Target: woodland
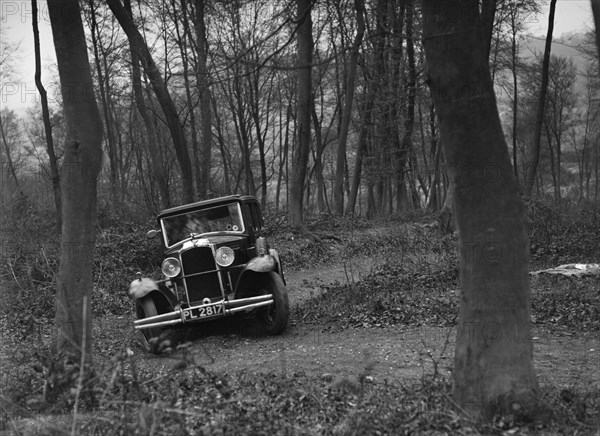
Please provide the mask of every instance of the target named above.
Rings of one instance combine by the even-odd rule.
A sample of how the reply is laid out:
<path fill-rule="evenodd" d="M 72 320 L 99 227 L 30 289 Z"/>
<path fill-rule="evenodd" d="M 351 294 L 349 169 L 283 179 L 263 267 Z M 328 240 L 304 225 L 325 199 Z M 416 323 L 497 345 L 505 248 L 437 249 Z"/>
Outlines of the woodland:
<path fill-rule="evenodd" d="M 600 365 L 600 275 L 530 274 L 564 264 L 600 264 L 600 36 L 593 28 L 578 34 L 553 35 L 556 0 L 548 1 L 547 35 L 531 35 L 527 24 L 540 18 L 544 3 L 534 0 L 308 0 L 280 1 L 72 0 L 41 3 L 31 0 L 29 25 L 34 36 L 37 98 L 24 112 L 2 105 L 0 112 L 1 147 L 0 308 L 0 430 L 13 434 L 594 434 L 600 427 L 600 380 L 584 371 L 557 381 L 552 374 L 567 365 L 584 368 Z M 327 266 L 343 268 L 345 279 L 319 284 L 298 278 L 290 287 L 300 293 L 314 287 L 320 296 L 293 305 L 291 326 L 281 341 L 300 346 L 317 332 L 341 336 L 356 331 L 375 341 L 387 336 L 398 337 L 395 347 L 404 348 L 402 332 L 415 327 L 426 331 L 423 341 L 445 338 L 421 350 L 422 374 L 414 379 L 401 372 L 385 379 L 368 358 L 358 358 L 352 375 L 332 370 L 263 370 L 252 359 L 244 369 L 201 364 L 205 343 L 233 349 L 268 346 L 241 320 L 222 325 L 198 337 L 185 333 L 165 356 L 146 357 L 135 341 L 132 324 L 135 312 L 125 290 L 137 271 L 152 273 L 160 264 L 160 248 L 143 235 L 156 226 L 155 215 L 164 208 L 231 194 L 256 195 L 265 216 L 265 235 L 278 247 L 289 271 L 299 277 Z M 2 26 L 0 61 L 3 92 L 19 92 L 18 43 L 10 43 Z M 57 64 L 45 65 L 39 39 L 38 19 L 51 21 Z M 557 357 L 548 373 L 533 339 L 542 337 Z M 580 340 L 585 349 L 576 357 L 556 344 Z M 363 261 L 372 266 L 368 274 L 355 278 L 350 267 Z M 600 18 L 600 2 L 591 0 L 596 26 Z"/>

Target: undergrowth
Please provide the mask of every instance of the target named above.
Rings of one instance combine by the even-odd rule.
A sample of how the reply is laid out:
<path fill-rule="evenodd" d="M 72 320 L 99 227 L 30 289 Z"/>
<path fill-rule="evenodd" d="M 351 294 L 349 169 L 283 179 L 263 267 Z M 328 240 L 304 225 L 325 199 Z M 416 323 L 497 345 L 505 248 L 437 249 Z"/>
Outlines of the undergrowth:
<path fill-rule="evenodd" d="M 600 392 L 550 389 L 540 391 L 540 401 L 545 412 L 534 418 L 517 413 L 507 416 L 498 416 L 490 423 L 477 422 L 464 417 L 451 399 L 451 382 L 441 375 L 433 376 L 424 374 L 420 381 L 391 380 L 370 376 L 371 367 L 368 363 L 358 364 L 355 375 L 335 378 L 328 374 L 310 375 L 304 372 L 259 374 L 245 370 L 228 373 L 210 371 L 196 363 L 193 348 L 187 343 L 179 346 L 177 351 L 178 361 L 171 369 L 150 372 L 125 348 L 113 355 L 109 366 L 83 386 L 79 415 L 71 415 L 73 403 L 64 398 L 57 404 L 35 403 L 28 424 L 30 429 L 36 425 L 36 418 L 51 411 L 57 418 L 41 420 L 42 431 L 36 434 L 68 434 L 75 420 L 76 434 L 113 435 L 148 434 L 186 435 L 191 434 L 255 434 L 260 435 L 283 434 L 305 435 L 322 434 L 356 435 L 373 434 L 526 434 L 569 433 L 592 434 L 599 423 Z"/>
<path fill-rule="evenodd" d="M 357 369 L 354 377 L 334 379 L 302 373 L 257 375 L 244 370 L 231 373 L 212 372 L 195 363 L 191 347 L 183 343 L 176 353 L 179 361 L 172 370 L 148 371 L 127 347 L 133 347 L 129 333 L 115 339 L 110 332 L 95 332 L 95 353 L 111 357 L 83 384 L 75 434 L 267 434 L 434 434 L 593 433 L 599 424 L 600 391 L 596 390 L 547 388 L 540 396 L 552 412 L 541 421 L 527 421 L 518 416 L 499 417 L 491 424 L 476 423 L 461 417 L 451 400 L 451 383 L 441 375 L 425 375 L 417 383 L 371 378 L 368 365 Z M 284 216 L 267 216 L 265 233 L 272 246 L 279 249 L 287 269 L 305 269 L 342 261 L 349 267 L 362 256 L 376 258 L 376 269 L 362 281 L 328 286 L 322 297 L 295 311 L 294 318 L 310 324 L 337 324 L 344 327 L 377 328 L 393 325 L 455 326 L 459 293 L 456 236 L 440 236 L 434 228 L 398 221 L 373 222 L 317 216 L 309 220 L 308 227 L 318 238 L 303 238 L 287 226 Z M 0 385 L 0 430 L 12 430 L 11 417 L 57 416 L 54 435 L 71 433 L 78 367 L 51 356 L 49 347 L 60 242 L 49 216 L 36 212 L 29 204 L 17 213 L 3 212 L 2 220 L 12 224 L 1 229 L 2 249 L 0 263 L 3 347 L 11 350 L 10 363 L 2 363 Z M 159 241 L 145 239 L 145 232 L 156 224 L 150 219 L 146 225 L 117 221 L 98 227 L 94 260 L 93 312 L 98 319 L 108 314 L 129 320 L 132 307 L 125 291 L 138 270 L 147 275 L 157 274 L 162 254 Z M 575 262 L 600 262 L 600 227 L 594 214 L 558 212 L 539 203 L 529 205 L 528 214 L 531 221 L 532 265 L 540 268 Z M 576 279 L 540 275 L 532 280 L 532 312 L 534 324 L 558 333 L 600 332 L 600 310 L 599 277 Z M 52 397 L 52 386 L 67 386 L 59 396 Z M 115 340 L 124 345 L 115 351 Z"/>

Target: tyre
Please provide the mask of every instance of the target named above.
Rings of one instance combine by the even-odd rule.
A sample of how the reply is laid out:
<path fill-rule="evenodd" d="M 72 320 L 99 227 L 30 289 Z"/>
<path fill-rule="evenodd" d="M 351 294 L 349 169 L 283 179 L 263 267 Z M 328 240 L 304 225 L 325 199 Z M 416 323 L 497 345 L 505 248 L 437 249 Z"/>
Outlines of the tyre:
<path fill-rule="evenodd" d="M 276 335 L 282 333 L 287 326 L 289 317 L 289 304 L 287 290 L 280 276 L 276 273 L 270 272 L 265 279 L 262 293 L 267 294 L 273 294 L 274 303 L 260 310 L 257 317 L 265 333 L 269 335 Z"/>
<path fill-rule="evenodd" d="M 162 328 L 158 327 L 139 330 L 140 344 L 146 351 L 156 354 L 158 353 L 158 340 L 162 332 Z M 136 301 L 136 310 L 138 319 L 159 315 L 154 301 L 151 297 L 147 296 Z"/>

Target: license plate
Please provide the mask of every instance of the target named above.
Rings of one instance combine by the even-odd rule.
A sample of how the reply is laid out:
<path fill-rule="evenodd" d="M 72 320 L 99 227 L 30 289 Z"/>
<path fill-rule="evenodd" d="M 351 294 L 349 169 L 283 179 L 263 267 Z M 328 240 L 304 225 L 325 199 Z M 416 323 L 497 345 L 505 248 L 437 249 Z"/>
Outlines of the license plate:
<path fill-rule="evenodd" d="M 189 321 L 204 318 L 208 318 L 221 315 L 224 313 L 224 308 L 222 303 L 217 303 L 215 304 L 198 307 L 183 309 L 182 313 L 183 321 Z"/>

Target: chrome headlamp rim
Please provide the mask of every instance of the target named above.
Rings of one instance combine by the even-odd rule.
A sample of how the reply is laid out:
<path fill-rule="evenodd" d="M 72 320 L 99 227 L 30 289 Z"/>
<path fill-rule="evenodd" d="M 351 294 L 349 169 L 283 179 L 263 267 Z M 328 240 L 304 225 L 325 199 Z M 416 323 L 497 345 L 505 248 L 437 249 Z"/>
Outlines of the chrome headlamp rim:
<path fill-rule="evenodd" d="M 222 267 L 227 267 L 231 265 L 235 259 L 235 253 L 230 247 L 224 246 L 217 249 L 215 253 L 215 260 L 218 265 Z"/>
<path fill-rule="evenodd" d="M 175 277 L 180 274 L 181 270 L 181 266 L 180 262 L 177 258 L 173 257 L 168 257 L 162 262 L 161 269 L 162 272 L 166 277 L 171 278 Z"/>

